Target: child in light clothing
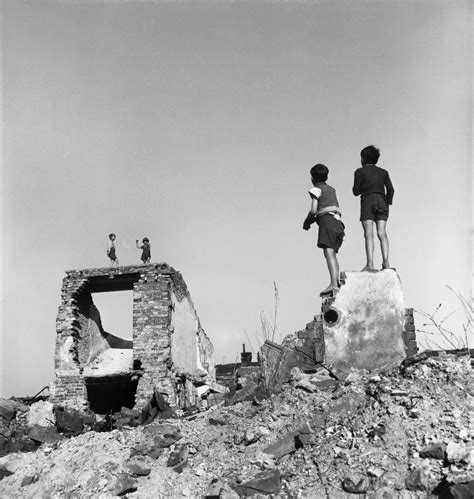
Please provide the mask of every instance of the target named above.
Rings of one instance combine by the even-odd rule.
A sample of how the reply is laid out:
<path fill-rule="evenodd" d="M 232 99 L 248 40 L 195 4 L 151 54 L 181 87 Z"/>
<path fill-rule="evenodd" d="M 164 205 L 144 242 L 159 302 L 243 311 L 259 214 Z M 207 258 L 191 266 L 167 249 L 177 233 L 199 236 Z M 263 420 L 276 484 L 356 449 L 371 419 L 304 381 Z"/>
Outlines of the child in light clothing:
<path fill-rule="evenodd" d="M 110 267 L 114 266 L 118 267 L 119 263 L 119 261 L 116 255 L 116 249 L 115 244 L 116 236 L 114 233 L 110 233 L 112 234 L 109 234 L 109 242 L 107 248 L 107 256 L 109 257 L 110 261 Z"/>
<path fill-rule="evenodd" d="M 311 201 L 311 207 L 303 224 L 303 229 L 308 230 L 315 221 L 319 226 L 317 246 L 323 249 L 329 272 L 330 278 L 330 283 L 328 287 L 320 293 L 320 296 L 331 295 L 339 286 L 339 266 L 337 258 L 337 254 L 342 244 L 344 236 L 344 225 L 341 219 L 341 214 L 335 189 L 326 183 L 329 171 L 325 165 L 321 164 L 317 164 L 310 170 L 313 188 L 309 190 Z"/>

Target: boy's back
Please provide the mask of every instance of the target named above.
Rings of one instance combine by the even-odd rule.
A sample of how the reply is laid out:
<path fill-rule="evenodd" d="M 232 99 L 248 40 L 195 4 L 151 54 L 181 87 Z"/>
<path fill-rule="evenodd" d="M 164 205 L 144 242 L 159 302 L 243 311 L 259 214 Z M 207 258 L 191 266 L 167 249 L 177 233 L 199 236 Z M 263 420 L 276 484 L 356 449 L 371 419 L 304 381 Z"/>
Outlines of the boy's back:
<path fill-rule="evenodd" d="M 388 171 L 373 164 L 368 164 L 359 168 L 355 172 L 354 177 L 353 194 L 357 196 L 360 195 L 364 195 L 374 193 L 378 193 L 386 197 L 387 204 L 392 204 L 394 192 L 393 186 L 390 179 Z"/>

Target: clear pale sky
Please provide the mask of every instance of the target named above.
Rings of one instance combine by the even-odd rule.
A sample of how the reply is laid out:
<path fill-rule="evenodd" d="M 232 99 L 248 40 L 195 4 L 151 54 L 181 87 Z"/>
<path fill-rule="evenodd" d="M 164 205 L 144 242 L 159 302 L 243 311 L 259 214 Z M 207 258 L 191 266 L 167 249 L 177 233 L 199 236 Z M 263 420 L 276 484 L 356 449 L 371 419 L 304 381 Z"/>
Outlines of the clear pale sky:
<path fill-rule="evenodd" d="M 388 168 L 396 191 L 388 226 L 392 262 L 401 277 L 407 305 L 430 312 L 442 301 L 447 313 L 458 306 L 446 285 L 469 295 L 471 283 L 471 1 L 338 1 L 311 2 L 53 2 L 2 1 L 2 352 L 2 396 L 33 394 L 52 380 L 56 316 L 65 269 L 108 266 L 105 250 L 109 231 L 118 234 L 117 252 L 122 264 L 139 262 L 134 240 L 148 235 L 152 244 L 152 261 L 165 261 L 183 273 L 203 326 L 215 345 L 217 362 L 233 362 L 249 336 L 255 351 L 260 310 L 271 312 L 274 280 L 280 292 L 279 327 L 281 337 L 304 327 L 320 309 L 319 291 L 329 283 L 322 251 L 316 248 L 316 228 L 306 233 L 301 227 L 309 206 L 310 168 L 319 161 L 330 167 L 329 183 L 338 190 L 347 236 L 339 255 L 341 269 L 356 270 L 364 266 L 363 238 L 359 220 L 359 200 L 351 194 L 353 172 L 359 165 L 359 149 L 372 143 L 381 148 L 380 166 Z M 96 296 L 103 303 L 104 327 L 114 334 L 130 319 L 121 313 L 131 305 L 130 294 L 116 297 Z M 461 317 L 451 323 L 459 330 Z"/>

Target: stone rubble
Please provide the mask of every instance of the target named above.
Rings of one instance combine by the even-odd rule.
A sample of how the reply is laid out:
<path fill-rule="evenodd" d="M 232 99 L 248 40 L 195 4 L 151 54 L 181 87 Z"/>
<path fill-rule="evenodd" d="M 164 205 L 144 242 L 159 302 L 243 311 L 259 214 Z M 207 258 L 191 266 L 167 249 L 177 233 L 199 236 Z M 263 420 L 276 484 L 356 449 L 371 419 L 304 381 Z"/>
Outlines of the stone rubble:
<path fill-rule="evenodd" d="M 206 412 L 179 419 L 158 419 L 145 426 L 131 426 L 127 424 L 108 432 L 89 431 L 53 442 L 46 439 L 35 451 L 9 453 L 0 458 L 0 497 L 17 498 L 110 497 L 121 496 L 133 498 L 180 497 L 219 498 L 256 497 L 326 498 L 409 499 L 436 497 L 473 498 L 474 494 L 474 389 L 469 356 L 441 355 L 437 357 L 420 356 L 413 362 L 405 362 L 400 370 L 352 371 L 344 382 L 316 385 L 313 375 L 293 370 L 291 379 L 280 392 L 257 402 L 249 400 L 227 406 L 215 406 Z M 8 420 L 12 411 L 0 411 L 0 437 L 16 419 Z M 315 387 L 313 391 L 300 384 L 303 379 Z M 13 410 L 23 414 L 21 408 L 14 405 Z"/>

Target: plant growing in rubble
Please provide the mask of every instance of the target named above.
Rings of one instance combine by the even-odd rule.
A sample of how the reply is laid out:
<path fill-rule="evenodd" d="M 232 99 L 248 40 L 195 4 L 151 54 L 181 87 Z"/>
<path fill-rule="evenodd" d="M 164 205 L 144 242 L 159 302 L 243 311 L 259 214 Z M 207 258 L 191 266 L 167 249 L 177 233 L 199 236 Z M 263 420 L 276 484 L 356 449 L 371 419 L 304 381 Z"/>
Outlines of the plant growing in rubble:
<path fill-rule="evenodd" d="M 257 350 L 266 340 L 275 341 L 278 337 L 278 312 L 280 301 L 279 291 L 275 281 L 273 281 L 274 291 L 274 300 L 272 314 L 269 318 L 263 309 L 260 313 L 260 330 L 256 330 L 254 339 L 257 343 Z M 247 339 L 252 351 L 255 351 L 250 338 L 246 329 L 244 331 Z"/>
<path fill-rule="evenodd" d="M 428 320 L 422 324 L 423 329 L 417 329 L 418 333 L 429 335 L 431 338 L 424 338 L 429 350 L 433 350 L 432 345 L 440 349 L 444 349 L 431 337 L 440 335 L 450 347 L 457 350 L 469 349 L 469 339 L 471 334 L 473 321 L 473 304 L 472 297 L 470 300 L 464 297 L 461 293 L 454 291 L 451 287 L 446 286 L 456 297 L 460 303 L 458 307 L 444 316 L 440 318 L 439 312 L 442 306 L 441 302 L 432 314 L 416 310 L 414 311 L 423 317 Z M 446 321 L 462 309 L 464 320 L 462 324 L 462 335 L 457 334 L 445 326 Z"/>
<path fill-rule="evenodd" d="M 279 292 L 275 281 L 273 282 L 274 288 L 274 302 L 272 314 L 269 319 L 263 310 L 260 313 L 260 322 L 261 324 L 260 331 L 256 333 L 257 337 L 263 345 L 266 340 L 274 341 L 277 336 L 278 326 L 278 310 L 280 299 Z"/>

